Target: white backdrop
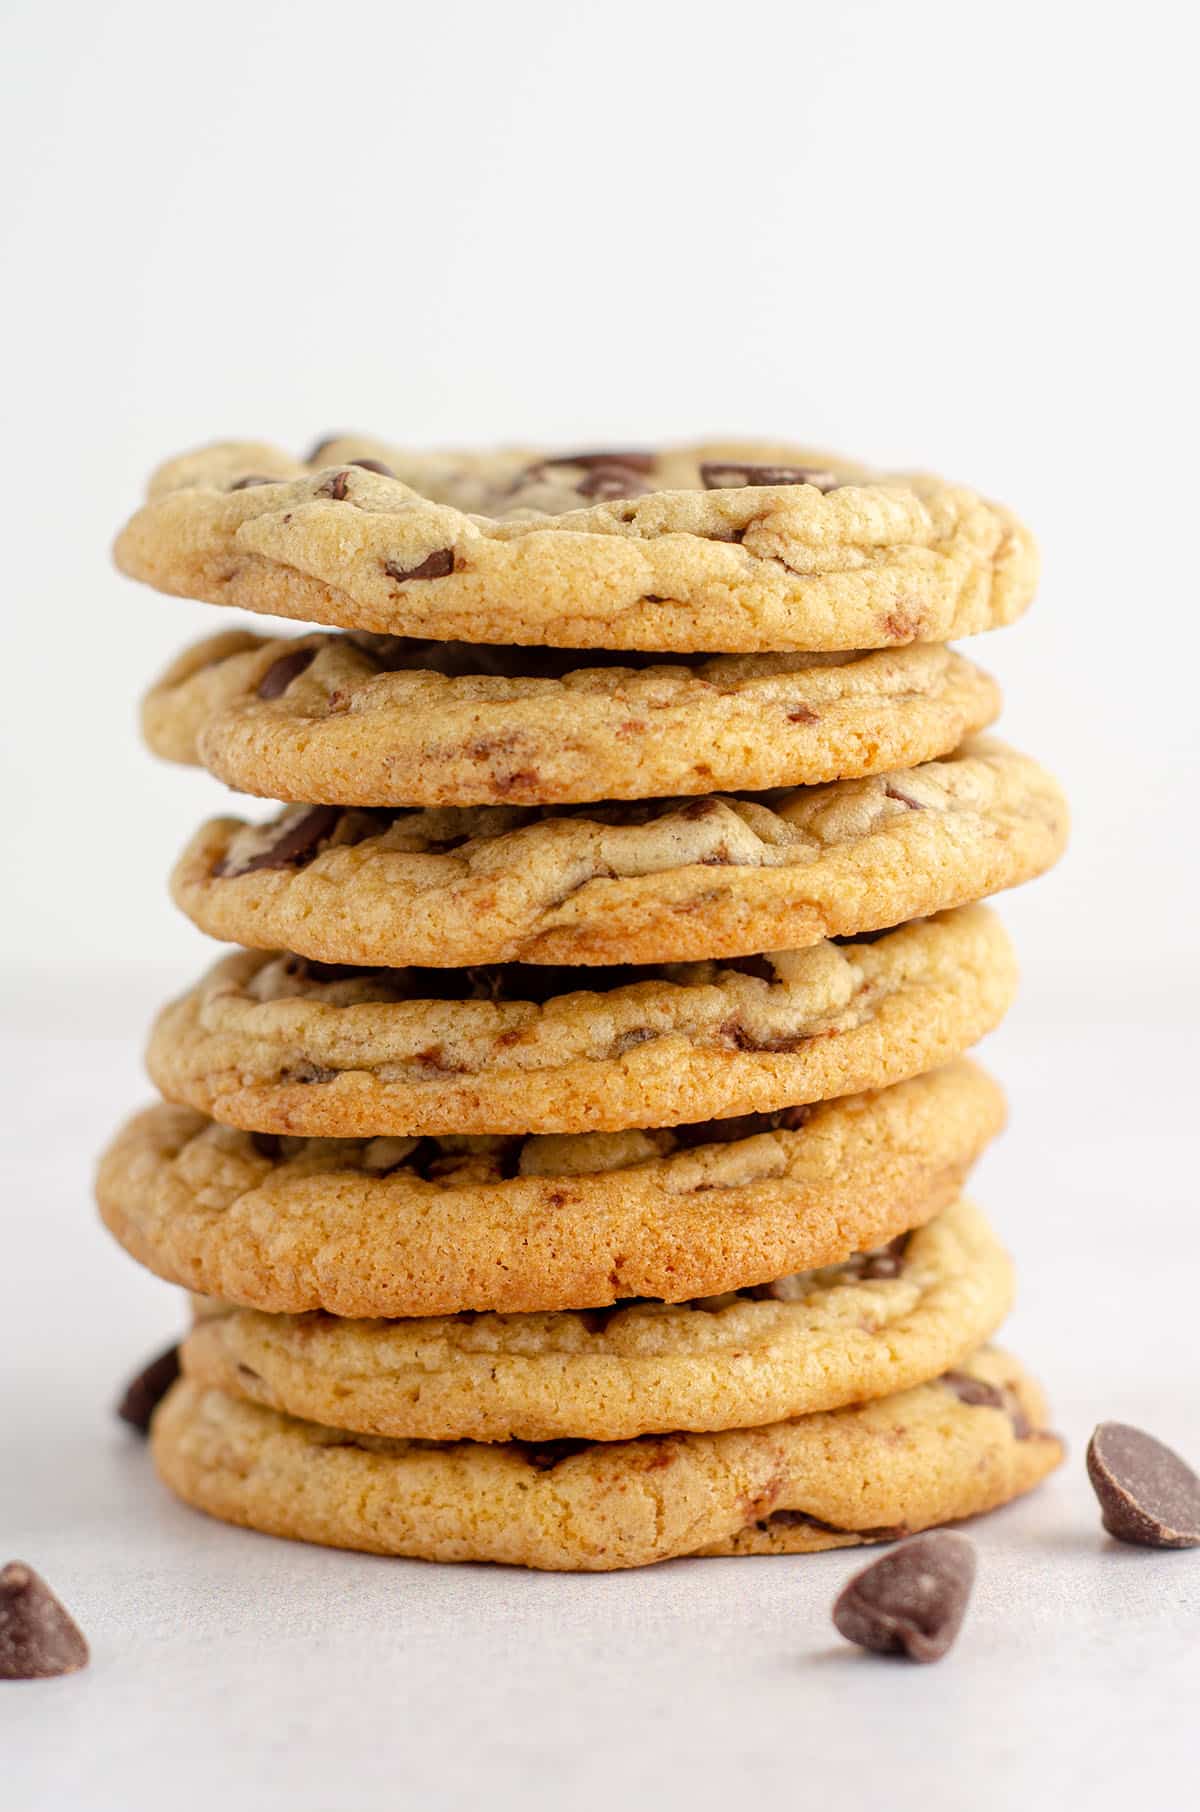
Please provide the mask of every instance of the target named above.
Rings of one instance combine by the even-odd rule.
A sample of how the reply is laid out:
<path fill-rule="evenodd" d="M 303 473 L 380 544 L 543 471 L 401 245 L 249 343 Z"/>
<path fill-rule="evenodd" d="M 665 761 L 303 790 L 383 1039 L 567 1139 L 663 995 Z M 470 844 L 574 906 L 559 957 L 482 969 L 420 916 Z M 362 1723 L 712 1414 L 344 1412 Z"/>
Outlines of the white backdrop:
<path fill-rule="evenodd" d="M 1180 1801 L 1195 1773 L 1196 1558 L 1106 1550 L 1079 1457 L 1096 1418 L 1126 1415 L 1200 1455 L 1195 1319 L 1196 727 L 1196 369 L 1194 12 L 1176 0 L 719 0 L 404 4 L 404 0 L 0 0 L 0 307 L 3 311 L 4 832 L 0 1327 L 0 1548 L 44 1569 L 93 1638 L 94 1664 L 79 1680 L 0 1692 L 0 1743 L 12 1805 L 40 1812 L 430 1807 L 611 1807 L 614 1788 L 699 1812 L 803 1792 L 840 1812 L 917 1812 L 1040 1812 L 1083 1790 L 1094 1812 Z M 219 613 L 136 589 L 109 570 L 107 546 L 155 461 L 200 440 L 246 435 L 298 446 L 340 427 L 424 443 L 507 439 L 623 443 L 724 432 L 790 436 L 963 477 L 1018 507 L 1044 540 L 1044 591 L 1025 623 L 970 647 L 1007 687 L 1006 733 L 1060 772 L 1076 809 L 1076 841 L 1060 871 L 1006 903 L 1027 976 L 1019 1007 L 989 1050 L 1013 1098 L 1013 1132 L 982 1165 L 978 1188 L 1020 1263 L 1013 1343 L 1046 1377 L 1074 1458 L 1046 1492 L 980 1527 L 981 1583 L 961 1650 L 931 1681 L 834 1650 L 826 1617 L 848 1561 L 683 1564 L 630 1579 L 566 1581 L 331 1556 L 218 1529 L 172 1505 L 108 1413 L 116 1381 L 178 1324 L 175 1295 L 122 1259 L 93 1221 L 86 1182 L 95 1150 L 139 1092 L 139 1038 L 153 1005 L 209 961 L 212 948 L 167 905 L 164 875 L 180 843 L 224 795 L 204 776 L 157 766 L 137 746 L 134 700 L 174 650 L 222 623 Z"/>
<path fill-rule="evenodd" d="M 8 0 L 3 65 L 5 388 L 5 955 L 18 968 L 157 963 L 184 979 L 206 951 L 164 902 L 164 871 L 188 831 L 220 798 L 206 779 L 155 766 L 136 745 L 133 700 L 171 651 L 219 623 L 217 613 L 135 589 L 108 570 L 107 544 L 157 458 L 200 440 L 246 434 L 298 446 L 339 425 L 421 442 L 549 437 L 572 442 L 760 430 L 942 470 L 988 488 L 1026 513 L 1045 543 L 1044 592 L 1024 626 L 974 645 L 1010 691 L 1005 731 L 1056 767 L 1072 793 L 1078 830 L 1068 866 L 1012 904 L 1031 986 L 1134 969 L 1133 987 L 1154 986 L 1192 958 L 1197 616 L 1189 514 L 1196 480 L 1190 68 L 1178 5 L 878 3 L 728 5 L 510 0 L 504 6 L 215 0 L 191 10 L 141 0 L 52 6 Z"/>

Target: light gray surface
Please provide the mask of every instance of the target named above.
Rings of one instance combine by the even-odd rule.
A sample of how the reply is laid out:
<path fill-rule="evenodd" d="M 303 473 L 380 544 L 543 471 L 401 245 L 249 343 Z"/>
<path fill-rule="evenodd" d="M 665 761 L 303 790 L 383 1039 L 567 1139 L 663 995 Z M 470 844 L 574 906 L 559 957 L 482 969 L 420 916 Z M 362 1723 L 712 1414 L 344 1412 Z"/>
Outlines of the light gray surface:
<path fill-rule="evenodd" d="M 134 1038 L 163 978 L 136 974 L 90 990 L 61 979 L 53 1000 L 75 1034 L 35 1037 L 46 988 L 13 985 L 15 1036 L 5 1045 L 4 1100 L 14 1106 L 0 1180 L 7 1252 L 0 1307 L 0 1372 L 5 1382 L 0 1548 L 41 1568 L 84 1625 L 95 1659 L 84 1675 L 39 1685 L 0 1685 L 0 1782 L 12 1812 L 242 1812 L 375 1812 L 375 1808 L 715 1807 L 793 1803 L 845 1812 L 1002 1812 L 1078 1801 L 1091 1811 L 1186 1803 L 1199 1750 L 1194 1706 L 1200 1681 L 1200 1553 L 1153 1556 L 1103 1538 L 1081 1465 L 1090 1425 L 1105 1415 L 1138 1420 L 1200 1457 L 1192 1028 L 1196 998 L 1062 1000 L 1019 1011 L 987 1053 L 1012 1093 L 1014 1127 L 983 1165 L 975 1192 L 1006 1233 L 1022 1268 L 1021 1303 L 1006 1336 L 1047 1382 L 1073 1453 L 1066 1469 L 1032 1500 L 976 1525 L 980 1580 L 959 1648 L 935 1670 L 860 1657 L 833 1635 L 827 1609 L 858 1556 L 683 1563 L 625 1576 L 569 1578 L 333 1555 L 227 1529 L 176 1506 L 154 1482 L 144 1451 L 108 1415 L 117 1383 L 178 1322 L 177 1298 L 136 1271 L 93 1224 L 87 1191 L 91 1156 L 120 1112 L 143 1096 Z"/>

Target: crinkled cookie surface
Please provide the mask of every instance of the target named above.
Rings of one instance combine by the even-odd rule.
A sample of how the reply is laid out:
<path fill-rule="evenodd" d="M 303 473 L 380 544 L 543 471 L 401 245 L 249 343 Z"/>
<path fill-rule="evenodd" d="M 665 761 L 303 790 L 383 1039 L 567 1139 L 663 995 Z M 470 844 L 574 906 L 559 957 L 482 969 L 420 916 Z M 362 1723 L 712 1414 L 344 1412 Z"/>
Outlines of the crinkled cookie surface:
<path fill-rule="evenodd" d="M 426 1134 L 570 1133 L 677 1124 L 778 1109 L 899 1081 L 959 1056 L 997 1023 L 1016 991 L 1016 961 L 1000 920 L 985 907 L 968 907 L 848 943 L 823 942 L 804 950 L 721 962 L 613 970 L 512 966 L 465 969 L 363 969 L 317 963 L 291 954 L 239 951 L 224 957 L 194 989 L 160 1013 L 148 1051 L 149 1074 L 167 1098 L 249 1131 L 331 1137 Z"/>
<path fill-rule="evenodd" d="M 986 1348 L 937 1380 L 868 1403 L 755 1428 L 601 1443 L 427 1443 L 360 1434 L 299 1420 L 185 1380 L 173 1388 L 156 1415 L 152 1433 L 154 1459 L 164 1480 L 184 1501 L 225 1520 L 281 1536 L 340 1547 L 444 1561 L 491 1561 L 546 1569 L 604 1571 L 685 1555 L 802 1552 L 887 1540 L 994 1508 L 1036 1485 L 1062 1460 L 1062 1444 L 1045 1429 L 1045 1404 L 1035 1381 L 1008 1355 Z"/>
<path fill-rule="evenodd" d="M 1012 513 L 963 486 L 922 474 L 881 474 L 839 458 L 778 445 L 738 442 L 648 451 L 411 453 L 368 438 L 340 437 L 299 461 L 261 442 L 223 443 L 171 461 L 153 476 L 148 500 L 117 538 L 115 556 L 122 571 L 167 592 L 305 621 L 440 640 L 692 652 L 864 649 L 950 639 L 1012 622 L 1031 601 L 1039 567 L 1033 538 Z"/>

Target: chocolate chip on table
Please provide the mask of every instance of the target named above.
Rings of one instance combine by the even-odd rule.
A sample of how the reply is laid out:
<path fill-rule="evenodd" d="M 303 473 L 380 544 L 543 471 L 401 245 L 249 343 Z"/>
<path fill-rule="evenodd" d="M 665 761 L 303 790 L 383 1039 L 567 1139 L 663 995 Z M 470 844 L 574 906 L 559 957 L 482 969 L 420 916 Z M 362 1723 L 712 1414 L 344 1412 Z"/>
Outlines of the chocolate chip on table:
<path fill-rule="evenodd" d="M 834 1603 L 832 1617 L 837 1630 L 848 1640 L 879 1654 L 900 1655 L 921 1663 L 941 1659 L 953 1644 L 963 1621 L 975 1575 L 975 1551 L 964 1536 L 944 1530 L 911 1538 L 851 1578 Z"/>
<path fill-rule="evenodd" d="M 1103 1422 L 1096 1428 L 1088 1447 L 1086 1458 L 1088 1475 L 1101 1507 L 1103 1526 L 1116 1540 L 1154 1548 L 1179 1549 L 1200 1545 L 1200 1478 L 1176 1452 L 1138 1428 L 1118 1422 Z"/>
<path fill-rule="evenodd" d="M 152 1416 L 159 1403 L 180 1375 L 179 1347 L 173 1344 L 158 1354 L 128 1383 L 119 1401 L 116 1412 L 120 1419 L 143 1435 L 148 1433 Z"/>
<path fill-rule="evenodd" d="M 384 561 L 384 570 L 388 577 L 398 582 L 405 582 L 416 579 L 434 579 L 450 575 L 454 570 L 454 549 L 447 548 L 434 551 L 415 567 L 405 568 L 394 561 Z"/>
<path fill-rule="evenodd" d="M 706 490 L 769 486 L 809 485 L 826 492 L 837 488 L 841 482 L 835 473 L 823 469 L 781 465 L 705 462 L 700 465 L 700 474 Z"/>
<path fill-rule="evenodd" d="M 88 1664 L 89 1652 L 86 1639 L 62 1603 L 33 1569 L 20 1561 L 12 1561 L 0 1569 L 0 1679 L 14 1680 L 51 1678 L 79 1670 Z"/>
<path fill-rule="evenodd" d="M 296 679 L 311 665 L 318 652 L 316 647 L 295 648 L 277 659 L 265 672 L 257 688 L 257 695 L 260 699 L 269 700 L 281 696 Z"/>

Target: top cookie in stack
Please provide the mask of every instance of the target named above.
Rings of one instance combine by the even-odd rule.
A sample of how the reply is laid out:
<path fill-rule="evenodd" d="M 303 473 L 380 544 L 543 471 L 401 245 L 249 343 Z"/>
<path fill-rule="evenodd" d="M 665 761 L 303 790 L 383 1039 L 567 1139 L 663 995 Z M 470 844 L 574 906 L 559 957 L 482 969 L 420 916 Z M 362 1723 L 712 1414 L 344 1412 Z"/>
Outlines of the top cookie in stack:
<path fill-rule="evenodd" d="M 140 1261 L 210 1300 L 155 1438 L 160 1468 L 186 1499 L 256 1528 L 392 1552 L 588 1567 L 634 1564 L 671 1553 L 792 1551 L 884 1537 L 1004 1501 L 1057 1463 L 1035 1390 L 1003 1356 L 979 1354 L 1008 1303 L 1007 1261 L 957 1192 L 1004 1115 L 999 1090 L 961 1055 L 1001 1018 L 1016 986 L 1008 939 L 980 900 L 1048 868 L 1066 837 L 1062 794 L 1036 763 L 981 735 L 1000 710 L 996 684 L 945 640 L 1012 622 L 1031 601 L 1037 553 L 1019 521 L 964 487 L 773 445 L 735 443 L 672 450 L 413 455 L 368 439 L 335 438 L 299 462 L 262 443 L 225 444 L 169 462 L 116 545 L 119 566 L 162 590 L 335 627 L 286 639 L 226 631 L 181 656 L 149 693 L 143 727 L 153 749 L 283 805 L 265 824 L 224 815 L 201 827 L 175 866 L 174 899 L 204 931 L 241 946 L 158 1018 L 148 1062 L 166 1102 L 131 1121 L 102 1161 L 99 1192 L 106 1223 Z M 546 1437 L 570 1450 L 528 1454 L 519 1442 Z"/>
<path fill-rule="evenodd" d="M 385 634 L 472 642 L 677 652 L 845 651 L 941 641 L 1012 622 L 1032 600 L 1038 564 L 1032 539 L 1010 512 L 966 488 L 923 475 L 887 475 L 820 454 L 775 445 L 730 443 L 669 451 L 413 455 L 368 438 L 323 440 L 302 463 L 262 443 L 226 443 L 170 462 L 151 479 L 149 502 L 124 529 L 115 552 L 121 570 L 169 592 L 257 611 Z"/>

